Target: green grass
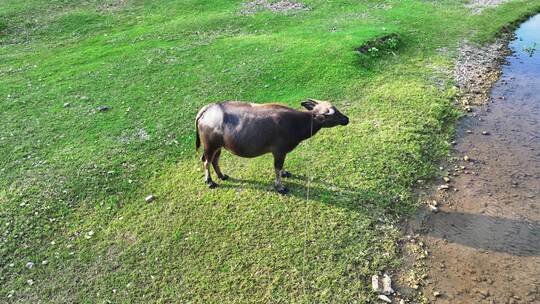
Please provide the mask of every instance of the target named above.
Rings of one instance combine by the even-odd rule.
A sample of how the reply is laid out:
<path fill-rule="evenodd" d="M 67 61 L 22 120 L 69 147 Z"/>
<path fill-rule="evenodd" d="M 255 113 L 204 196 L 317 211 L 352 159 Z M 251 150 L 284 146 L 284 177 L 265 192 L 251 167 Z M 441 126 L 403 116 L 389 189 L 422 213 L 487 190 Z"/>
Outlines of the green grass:
<path fill-rule="evenodd" d="M 240 15 L 241 1 L 197 1 L 193 0 L 131 1 L 3 0 L 0 4 L 0 282 L 0 302 L 120 302 L 365 302 L 375 299 L 369 288 L 371 274 L 399 267 L 397 221 L 415 211 L 413 191 L 416 181 L 435 176 L 434 162 L 448 153 L 448 144 L 458 113 L 451 104 L 456 92 L 444 71 L 451 68 L 452 52 L 462 39 L 481 42 L 494 38 L 499 29 L 526 14 L 540 9 L 538 1 L 517 1 L 471 16 L 461 1 L 304 1 L 312 10 L 285 14 L 262 12 L 248 16 Z M 223 182 L 218 190 L 208 190 L 203 183 L 203 172 L 194 149 L 194 117 L 200 107 L 211 102 L 233 99 L 260 102 L 280 101 L 296 108 L 307 97 L 331 100 L 352 119 L 349 126 L 324 130 L 289 154 L 285 167 L 295 175 L 285 181 L 292 193 L 284 197 L 272 191 L 273 168 L 270 156 L 246 160 L 225 153 L 221 166 L 234 180 Z M 400 35 L 394 54 L 382 50 L 377 56 L 360 55 L 353 50 L 364 43 L 388 34 Z M 147 204 L 143 197 L 152 193 L 158 198 Z M 96 111 L 101 104 L 111 107 L 106 113 Z M 444 46 L 452 50 L 448 53 L 436 51 Z M 24 266 L 30 261 L 36 264 L 32 269 Z"/>

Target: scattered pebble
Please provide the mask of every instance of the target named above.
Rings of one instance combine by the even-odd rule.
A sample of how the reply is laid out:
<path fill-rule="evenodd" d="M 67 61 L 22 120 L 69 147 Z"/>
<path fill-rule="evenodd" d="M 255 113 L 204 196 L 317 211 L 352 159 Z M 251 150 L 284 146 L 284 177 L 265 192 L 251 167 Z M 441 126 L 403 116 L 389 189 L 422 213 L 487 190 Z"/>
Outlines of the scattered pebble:
<path fill-rule="evenodd" d="M 472 134 L 473 133 L 472 130 L 466 130 L 467 135 L 468 134 Z"/>
<path fill-rule="evenodd" d="M 145 199 L 146 202 L 149 203 L 155 200 L 155 196 L 153 195 L 148 195 Z"/>
<path fill-rule="evenodd" d="M 453 71 L 453 76 L 459 89 L 466 94 L 462 102 L 466 105 L 471 104 L 482 104 L 489 100 L 489 95 L 487 93 L 498 73 L 500 64 L 500 59 L 507 54 L 506 41 L 503 37 L 490 44 L 481 47 L 471 44 L 466 41 L 459 47 L 459 55 Z M 501 0 L 482 0 L 480 1 L 499 1 Z M 479 2 L 480 0 L 474 0 L 475 2 Z"/>
<path fill-rule="evenodd" d="M 482 135 L 488 135 L 491 134 L 487 131 L 482 131 Z"/>
<path fill-rule="evenodd" d="M 32 286 L 34 284 L 34 280 L 32 279 L 28 279 L 27 282 L 28 285 Z"/>
<path fill-rule="evenodd" d="M 99 106 L 98 109 L 99 112 L 105 112 L 109 110 L 111 108 L 107 106 Z"/>
<path fill-rule="evenodd" d="M 42 263 L 42 265 L 47 265 L 48 264 L 48 260 L 43 260 Z"/>
<path fill-rule="evenodd" d="M 434 291 L 433 294 L 434 297 L 438 297 L 441 296 L 441 293 L 437 291 Z"/>
<path fill-rule="evenodd" d="M 387 303 L 392 303 L 392 300 L 385 295 L 378 295 L 378 299 L 379 299 Z"/>
<path fill-rule="evenodd" d="M 70 103 L 64 103 L 63 107 L 64 106 L 65 107 L 69 107 L 70 105 Z"/>
<path fill-rule="evenodd" d="M 34 267 L 34 263 L 32 262 L 27 262 L 25 266 L 27 267 L 25 268 L 32 269 Z"/>
<path fill-rule="evenodd" d="M 430 205 L 429 209 L 430 207 L 430 209 L 433 213 L 437 213 L 439 210 L 437 206 Z"/>
<path fill-rule="evenodd" d="M 449 177 L 445 176 L 444 175 L 443 180 L 448 183 L 449 183 L 451 179 Z"/>
<path fill-rule="evenodd" d="M 463 160 L 468 162 L 469 160 L 470 162 L 470 157 L 466 155 L 463 157 Z"/>

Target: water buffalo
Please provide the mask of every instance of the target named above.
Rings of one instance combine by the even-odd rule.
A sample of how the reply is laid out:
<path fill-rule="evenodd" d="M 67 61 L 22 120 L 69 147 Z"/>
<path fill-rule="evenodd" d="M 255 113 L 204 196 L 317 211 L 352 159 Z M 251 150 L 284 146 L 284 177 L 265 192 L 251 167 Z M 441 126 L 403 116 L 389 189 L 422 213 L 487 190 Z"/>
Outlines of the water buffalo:
<path fill-rule="evenodd" d="M 225 180 L 229 177 L 222 173 L 219 166 L 219 158 L 223 147 L 238 156 L 251 158 L 272 152 L 274 158 L 275 178 L 275 187 L 278 192 L 284 194 L 288 192 L 281 182 L 281 177 L 289 177 L 290 173 L 282 169 L 287 153 L 292 151 L 300 142 L 313 136 L 322 128 L 328 128 L 349 123 L 348 117 L 339 112 L 330 102 L 308 99 L 300 104 L 308 111 L 302 111 L 278 104 L 258 104 L 233 101 L 209 104 L 201 109 L 196 116 L 196 149 L 203 145 L 204 151 L 200 161 L 204 161 L 205 177 L 205 182 L 211 188 L 218 186 L 212 180 L 210 172 L 210 162 L 220 180 Z"/>

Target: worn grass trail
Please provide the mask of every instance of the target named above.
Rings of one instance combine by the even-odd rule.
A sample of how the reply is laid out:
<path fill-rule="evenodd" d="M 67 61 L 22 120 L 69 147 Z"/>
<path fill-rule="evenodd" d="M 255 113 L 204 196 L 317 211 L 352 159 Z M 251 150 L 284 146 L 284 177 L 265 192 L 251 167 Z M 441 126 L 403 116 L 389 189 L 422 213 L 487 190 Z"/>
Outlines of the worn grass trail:
<path fill-rule="evenodd" d="M 447 141 L 457 114 L 451 103 L 456 93 L 445 72 L 450 67 L 453 48 L 463 39 L 481 42 L 492 38 L 501 27 L 540 6 L 534 1 L 515 1 L 473 16 L 461 1 L 305 1 L 308 11 L 277 13 L 265 11 L 243 16 L 241 1 L 23 1 L 5 0 L 0 3 L 0 247 L 0 302 L 249 302 L 364 302 L 374 298 L 367 285 L 371 274 L 399 266 L 396 220 L 415 209 L 411 190 L 417 181 L 434 175 L 433 161 L 447 152 Z M 285 165 L 295 176 L 285 181 L 292 193 L 284 197 L 272 191 L 272 162 L 269 156 L 248 160 L 224 154 L 222 168 L 232 179 L 211 192 L 203 184 L 201 165 L 194 151 L 194 115 L 204 103 L 232 99 L 261 102 L 279 101 L 295 107 L 306 97 L 331 100 L 352 119 L 347 127 L 324 130 L 291 153 Z M 353 50 L 367 41 L 392 33 L 399 34 L 400 42 L 360 55 Z M 308 177 L 311 181 L 310 200 L 305 200 Z M 158 198 L 147 204 L 143 197 L 152 193 Z M 99 106 L 109 106 L 109 111 L 98 111 Z"/>

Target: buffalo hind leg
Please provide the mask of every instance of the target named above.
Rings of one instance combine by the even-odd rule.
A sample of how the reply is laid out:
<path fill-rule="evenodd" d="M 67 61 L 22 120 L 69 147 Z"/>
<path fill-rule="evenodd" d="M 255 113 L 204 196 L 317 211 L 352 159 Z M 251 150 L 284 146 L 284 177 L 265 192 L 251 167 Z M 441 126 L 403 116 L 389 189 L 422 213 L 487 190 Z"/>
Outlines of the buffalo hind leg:
<path fill-rule="evenodd" d="M 214 170 L 219 178 L 222 180 L 226 180 L 230 177 L 227 175 L 222 173 L 222 172 L 219 165 L 219 160 L 221 152 L 221 149 L 218 149 L 215 153 L 212 163 Z"/>
<path fill-rule="evenodd" d="M 218 185 L 214 183 L 211 177 L 210 168 L 210 166 L 213 160 L 217 150 L 213 149 L 205 149 L 203 156 L 201 159 L 203 161 L 205 172 L 205 182 L 208 186 L 211 189 L 216 188 Z"/>
<path fill-rule="evenodd" d="M 279 154 L 275 153 L 273 154 L 274 158 L 275 180 L 275 187 L 277 191 L 281 194 L 286 194 L 289 190 L 282 184 L 281 179 L 284 170 L 283 169 L 283 165 L 285 160 L 286 154 Z"/>

